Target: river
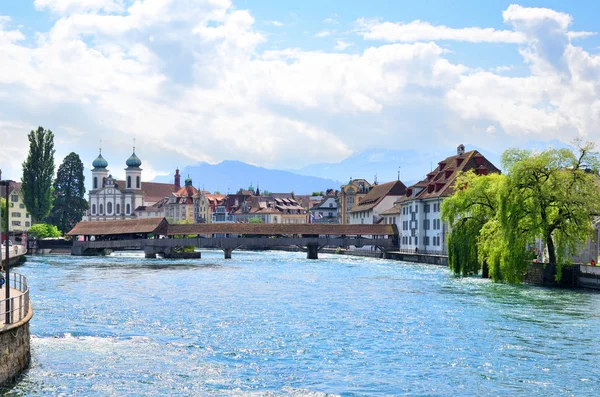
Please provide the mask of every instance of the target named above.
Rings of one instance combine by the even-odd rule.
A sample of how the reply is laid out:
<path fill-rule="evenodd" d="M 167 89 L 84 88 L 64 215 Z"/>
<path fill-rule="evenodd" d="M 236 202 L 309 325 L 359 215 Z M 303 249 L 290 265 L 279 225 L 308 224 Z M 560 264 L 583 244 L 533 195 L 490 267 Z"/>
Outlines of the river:
<path fill-rule="evenodd" d="M 595 395 L 600 389 L 600 293 L 495 284 L 479 278 L 456 279 L 445 268 L 392 261 L 320 254 L 320 260 L 308 261 L 302 253 L 234 251 L 232 260 L 224 261 L 222 251 L 207 251 L 201 260 L 144 259 L 141 255 L 98 257 L 30 256 L 25 264 L 12 270 L 28 276 L 33 303 L 31 367 L 7 395 L 166 396 L 374 396 L 409 395 L 422 396 L 543 395 L 578 396 Z"/>

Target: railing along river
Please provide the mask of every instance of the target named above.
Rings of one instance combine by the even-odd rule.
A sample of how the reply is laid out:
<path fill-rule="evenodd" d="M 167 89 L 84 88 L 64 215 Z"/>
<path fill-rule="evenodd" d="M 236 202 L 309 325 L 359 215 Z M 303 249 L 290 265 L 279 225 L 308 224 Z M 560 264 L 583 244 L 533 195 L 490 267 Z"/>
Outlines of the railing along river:
<path fill-rule="evenodd" d="M 10 279 L 11 297 L 8 299 L 9 303 L 9 308 L 8 312 L 10 321 L 7 324 L 6 319 L 7 309 L 7 298 L 0 299 L 0 324 L 8 325 L 18 323 L 28 315 L 30 306 L 28 281 L 26 277 L 18 273 L 10 273 Z M 3 290 L 8 287 L 5 283 L 1 290 L 2 296 L 5 296 L 5 290 Z M 12 296 L 15 290 L 19 292 L 17 295 Z"/>

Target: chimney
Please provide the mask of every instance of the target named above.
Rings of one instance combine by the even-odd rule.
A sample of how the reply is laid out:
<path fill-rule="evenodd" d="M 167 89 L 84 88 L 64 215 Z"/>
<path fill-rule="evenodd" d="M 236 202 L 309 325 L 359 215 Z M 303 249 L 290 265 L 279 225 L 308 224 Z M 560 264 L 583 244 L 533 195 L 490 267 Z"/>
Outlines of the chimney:
<path fill-rule="evenodd" d="M 177 167 L 174 178 L 174 183 L 177 191 L 178 190 L 181 188 L 180 181 L 180 177 L 181 177 L 179 173 L 179 169 Z"/>
<path fill-rule="evenodd" d="M 463 144 L 459 144 L 461 145 L 458 145 L 457 150 L 457 155 L 463 155 L 465 151 L 465 146 Z"/>

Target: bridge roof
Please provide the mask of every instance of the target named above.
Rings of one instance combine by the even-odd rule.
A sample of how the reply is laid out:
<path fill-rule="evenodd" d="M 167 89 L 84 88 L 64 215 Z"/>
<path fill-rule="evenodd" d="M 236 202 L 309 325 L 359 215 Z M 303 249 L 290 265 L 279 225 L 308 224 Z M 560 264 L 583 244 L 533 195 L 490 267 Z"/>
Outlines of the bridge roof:
<path fill-rule="evenodd" d="M 342 224 L 272 224 L 213 223 L 209 224 L 168 225 L 168 235 L 234 234 L 277 235 L 290 235 L 294 234 L 303 235 L 397 235 L 397 229 L 395 225 L 387 224 L 370 225 L 362 224 L 356 225 Z"/>
<path fill-rule="evenodd" d="M 167 233 L 168 223 L 165 218 L 140 218 L 142 219 L 124 220 L 96 221 L 92 222 L 89 221 L 77 223 L 72 230 L 67 234 L 72 236 L 77 235 L 110 235 L 133 234 L 142 234 L 151 233 L 163 235 Z"/>

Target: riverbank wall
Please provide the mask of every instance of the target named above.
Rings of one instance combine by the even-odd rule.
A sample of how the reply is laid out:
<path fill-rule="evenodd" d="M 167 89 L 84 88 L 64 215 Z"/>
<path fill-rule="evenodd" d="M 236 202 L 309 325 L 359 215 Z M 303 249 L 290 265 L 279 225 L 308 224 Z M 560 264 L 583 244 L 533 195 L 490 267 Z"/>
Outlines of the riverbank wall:
<path fill-rule="evenodd" d="M 6 326 L 0 329 L 0 387 L 6 387 L 13 383 L 19 376 L 24 371 L 28 368 L 31 360 L 30 345 L 30 336 L 29 323 L 33 315 L 33 311 L 29 302 L 29 309 L 27 314 L 22 320 L 17 323 Z"/>

